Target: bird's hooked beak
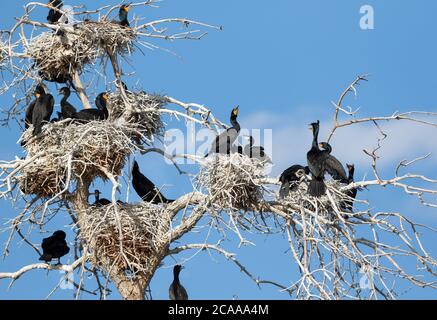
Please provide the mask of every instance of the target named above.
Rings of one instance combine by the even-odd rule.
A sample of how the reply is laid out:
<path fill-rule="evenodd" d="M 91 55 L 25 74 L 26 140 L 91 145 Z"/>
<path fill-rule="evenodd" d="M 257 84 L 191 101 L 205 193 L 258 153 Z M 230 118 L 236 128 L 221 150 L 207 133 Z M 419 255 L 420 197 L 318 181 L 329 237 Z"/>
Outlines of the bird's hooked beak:
<path fill-rule="evenodd" d="M 104 93 L 106 94 L 102 94 L 104 95 L 102 96 L 105 101 L 108 101 L 109 99 L 109 94 L 108 93 Z"/>
<path fill-rule="evenodd" d="M 125 5 L 123 8 L 123 10 L 127 13 L 128 13 L 131 7 L 131 4 L 127 4 L 129 5 Z"/>

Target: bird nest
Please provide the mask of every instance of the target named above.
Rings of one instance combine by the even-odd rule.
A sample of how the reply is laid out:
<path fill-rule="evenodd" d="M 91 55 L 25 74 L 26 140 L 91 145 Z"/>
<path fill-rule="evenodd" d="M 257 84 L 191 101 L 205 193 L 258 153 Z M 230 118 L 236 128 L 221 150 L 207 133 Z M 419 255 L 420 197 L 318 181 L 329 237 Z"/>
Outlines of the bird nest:
<path fill-rule="evenodd" d="M 164 131 L 164 125 L 161 119 L 161 114 L 160 110 L 168 103 L 168 98 L 158 95 L 154 95 L 148 94 L 142 91 L 140 92 L 134 92 L 126 91 L 127 102 L 120 91 L 116 92 L 111 94 L 109 105 L 111 119 L 123 118 L 126 122 L 135 124 L 139 126 L 142 135 L 143 135 L 149 139 L 154 135 L 162 135 Z"/>
<path fill-rule="evenodd" d="M 41 196 L 53 196 L 63 187 L 68 175 L 71 180 L 78 180 L 83 178 L 90 179 L 97 177 L 107 180 L 109 173 L 115 176 L 120 174 L 126 162 L 127 156 L 136 150 L 130 139 L 136 131 L 135 127 L 127 125 L 118 125 L 107 121 L 103 122 L 95 121 L 84 124 L 66 121 L 44 125 L 42 134 L 36 138 L 32 136 L 32 126 L 24 134 L 22 140 L 27 142 L 24 146 L 27 152 L 27 161 L 36 156 L 24 170 L 20 180 L 20 184 L 24 193 L 29 194 L 37 194 Z"/>
<path fill-rule="evenodd" d="M 346 201 L 352 199 L 339 190 L 345 185 L 333 180 L 325 181 L 327 189 L 326 194 L 320 197 L 313 197 L 308 194 L 308 182 L 306 181 L 299 182 L 295 190 L 289 192 L 289 194 L 284 198 L 279 200 L 280 202 L 293 208 L 304 208 L 313 212 L 317 212 L 318 216 L 323 217 L 329 220 L 335 216 L 335 212 L 344 211 L 344 208 Z"/>
<path fill-rule="evenodd" d="M 87 63 L 92 63 L 100 56 L 105 55 L 108 51 L 115 54 L 125 55 L 131 52 L 133 48 L 133 42 L 136 36 L 132 29 L 123 27 L 115 23 L 103 21 L 104 22 L 85 22 L 72 26 L 57 32 L 44 32 L 33 39 L 28 46 L 27 50 L 27 54 L 35 61 L 35 65 L 39 71 L 41 76 L 48 80 L 61 79 L 71 79 L 71 74 L 76 71 L 81 72 Z"/>
<path fill-rule="evenodd" d="M 81 224 L 81 235 L 92 255 L 92 262 L 94 266 L 104 270 L 119 269 L 136 274 L 151 275 L 168 249 L 167 237 L 171 224 L 170 214 L 161 206 L 148 203 L 137 205 L 111 205 L 100 207 L 92 207 L 84 214 L 84 218 Z"/>
<path fill-rule="evenodd" d="M 263 196 L 263 187 L 258 181 L 264 178 L 264 167 L 262 162 L 256 159 L 252 159 L 246 156 L 235 153 L 236 154 L 226 155 L 218 154 L 214 155 L 214 160 L 208 162 L 206 166 L 202 169 L 198 178 L 199 184 L 207 189 L 214 204 L 221 208 L 249 211 L 256 208 Z"/>

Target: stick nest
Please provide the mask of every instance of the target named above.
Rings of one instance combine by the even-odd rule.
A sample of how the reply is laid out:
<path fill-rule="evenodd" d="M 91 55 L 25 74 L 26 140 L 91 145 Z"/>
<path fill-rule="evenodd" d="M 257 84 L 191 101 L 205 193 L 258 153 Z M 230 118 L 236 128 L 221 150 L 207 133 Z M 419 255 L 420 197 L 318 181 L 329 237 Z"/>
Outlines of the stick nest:
<path fill-rule="evenodd" d="M 27 194 L 37 194 L 44 197 L 54 196 L 62 188 L 69 175 L 71 180 L 84 178 L 91 179 L 98 177 L 108 180 L 107 172 L 117 177 L 125 165 L 127 156 L 136 151 L 131 138 L 137 131 L 137 127 L 127 124 L 120 125 L 107 121 L 95 121 L 83 124 L 66 120 L 62 122 L 51 123 L 44 126 L 42 134 L 37 137 L 32 137 L 32 126 L 23 134 L 23 141 L 28 141 L 24 147 L 27 152 L 27 160 L 37 155 L 37 159 L 24 169 L 20 182 L 23 192 Z"/>
<path fill-rule="evenodd" d="M 85 213 L 81 231 L 81 235 L 92 254 L 92 262 L 94 266 L 108 270 L 115 268 L 135 273 L 148 275 L 152 274 L 166 252 L 169 244 L 165 241 L 171 225 L 170 216 L 163 206 L 144 203 L 140 205 L 117 205 L 117 213 L 113 205 L 101 207 L 92 207 Z"/>
<path fill-rule="evenodd" d="M 345 211 L 345 204 L 347 200 L 351 200 L 351 198 L 344 193 L 340 191 L 340 188 L 345 186 L 337 181 L 330 180 L 325 182 L 327 188 L 327 192 L 324 196 L 317 198 L 313 197 L 308 194 L 308 182 L 306 181 L 297 182 L 295 190 L 290 191 L 286 197 L 278 200 L 285 205 L 293 207 L 305 208 L 313 212 L 317 212 L 321 216 L 329 220 L 330 220 L 334 217 L 336 211 Z"/>
<path fill-rule="evenodd" d="M 214 155 L 215 159 L 210 162 L 202 169 L 198 179 L 200 185 L 207 189 L 215 205 L 224 208 L 249 211 L 256 208 L 263 196 L 263 187 L 256 181 L 265 177 L 263 163 L 256 159 L 252 159 L 246 156 L 235 153 L 230 155 L 224 155 L 218 154 Z"/>
<path fill-rule="evenodd" d="M 60 79 L 71 79 L 71 75 L 76 71 L 81 72 L 84 68 L 86 64 L 93 63 L 99 56 L 103 56 L 108 52 L 123 56 L 131 53 L 136 36 L 133 30 L 108 21 L 103 21 L 99 22 L 85 22 L 64 28 L 57 32 L 45 32 L 34 38 L 30 43 L 27 49 L 27 54 L 35 61 L 35 65 L 39 71 L 41 76 L 49 80 Z"/>
<path fill-rule="evenodd" d="M 149 139 L 151 139 L 153 135 L 162 135 L 164 131 L 164 125 L 161 119 L 161 115 L 160 110 L 168 103 L 168 99 L 164 96 L 148 94 L 143 91 L 139 92 L 134 92 L 126 91 L 127 102 L 125 100 L 121 92 L 119 91 L 111 94 L 110 97 L 109 110 L 110 108 L 111 119 L 123 118 L 126 122 L 138 125 L 142 135 Z"/>

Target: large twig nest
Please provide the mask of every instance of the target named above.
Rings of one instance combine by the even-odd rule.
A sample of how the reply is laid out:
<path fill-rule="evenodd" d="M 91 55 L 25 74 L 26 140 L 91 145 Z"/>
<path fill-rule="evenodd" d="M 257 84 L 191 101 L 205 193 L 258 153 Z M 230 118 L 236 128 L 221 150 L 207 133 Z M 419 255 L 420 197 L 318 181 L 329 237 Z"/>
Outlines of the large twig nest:
<path fill-rule="evenodd" d="M 64 188 L 66 184 L 67 178 L 66 166 L 62 164 L 59 158 L 53 157 L 41 157 L 23 168 L 18 179 L 21 191 L 26 194 L 32 194 L 44 198 L 53 196 L 61 192 Z"/>
<path fill-rule="evenodd" d="M 71 74 L 76 71 L 81 72 L 87 63 L 92 63 L 100 56 L 105 55 L 108 51 L 115 54 L 124 55 L 131 53 L 133 49 L 133 42 L 135 38 L 135 34 L 132 29 L 123 27 L 118 24 L 104 21 L 105 22 L 84 22 L 74 26 L 69 26 L 57 32 L 45 32 L 32 39 L 27 48 L 27 53 L 35 62 L 35 66 L 39 71 L 41 76 L 49 80 L 60 80 L 71 79 Z"/>
<path fill-rule="evenodd" d="M 161 115 L 160 110 L 168 103 L 168 99 L 164 96 L 148 94 L 142 91 L 140 92 L 134 92 L 126 91 L 127 102 L 123 97 L 121 91 L 116 92 L 111 94 L 109 106 L 111 119 L 123 118 L 126 122 L 135 124 L 139 126 L 142 135 L 149 139 L 154 135 L 162 135 L 164 130 L 164 125 L 161 119 Z"/>
<path fill-rule="evenodd" d="M 237 153 L 229 155 L 225 155 L 217 154 L 209 157 L 214 158 L 206 163 L 208 164 L 202 169 L 198 179 L 201 186 L 206 187 L 214 204 L 221 208 L 240 210 L 250 210 L 256 208 L 263 196 L 263 188 L 257 181 L 265 178 L 263 163 L 256 159 L 252 159 L 246 156 Z"/>
<path fill-rule="evenodd" d="M 22 177 L 21 186 L 25 186 L 24 191 L 29 195 L 42 188 L 37 183 L 47 179 L 54 182 L 65 181 L 66 174 L 70 173 L 70 180 L 84 178 L 91 178 L 100 177 L 107 180 L 109 173 L 118 177 L 125 165 L 127 156 L 135 151 L 135 147 L 132 142 L 132 138 L 137 132 L 137 128 L 130 124 L 118 124 L 107 121 L 95 121 L 85 124 L 67 121 L 48 124 L 43 127 L 42 134 L 36 138 L 32 136 L 33 127 L 29 128 L 23 136 L 23 141 L 27 141 L 24 147 L 28 152 L 27 159 L 39 155 Z M 53 196 L 53 190 L 59 190 L 50 183 L 50 188 L 44 189 L 43 195 Z"/>
<path fill-rule="evenodd" d="M 102 207 L 91 207 L 84 215 L 81 225 L 81 235 L 92 255 L 92 261 L 94 266 L 108 270 L 115 268 L 139 274 L 151 275 L 168 249 L 167 236 L 171 226 L 170 215 L 163 206 L 146 203 L 139 205 L 110 205 Z"/>
<path fill-rule="evenodd" d="M 294 190 L 291 190 L 285 198 L 279 200 L 286 205 L 296 208 L 296 207 L 309 209 L 310 211 L 315 212 L 320 216 L 322 216 L 330 220 L 334 216 L 334 212 L 345 211 L 346 202 L 352 199 L 340 190 L 344 185 L 336 181 L 331 180 L 325 181 L 327 188 L 326 194 L 318 198 L 310 196 L 308 193 L 308 183 L 310 182 L 304 180 L 300 182 L 296 182 Z"/>

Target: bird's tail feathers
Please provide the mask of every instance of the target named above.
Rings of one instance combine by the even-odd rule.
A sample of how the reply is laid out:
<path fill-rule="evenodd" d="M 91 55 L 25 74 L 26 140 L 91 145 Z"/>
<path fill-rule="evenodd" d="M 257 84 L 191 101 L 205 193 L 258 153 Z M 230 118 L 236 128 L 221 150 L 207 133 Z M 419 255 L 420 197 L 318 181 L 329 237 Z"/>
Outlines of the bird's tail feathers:
<path fill-rule="evenodd" d="M 38 259 L 41 261 L 51 261 L 52 259 L 52 255 L 45 253 Z"/>
<path fill-rule="evenodd" d="M 326 186 L 324 182 L 323 178 L 321 178 L 313 177 L 309 184 L 309 187 L 308 191 L 310 195 L 315 197 L 319 197 L 323 196 L 326 192 Z"/>

